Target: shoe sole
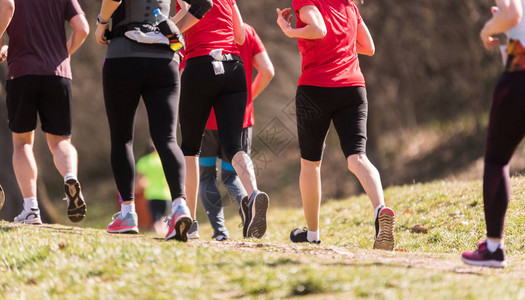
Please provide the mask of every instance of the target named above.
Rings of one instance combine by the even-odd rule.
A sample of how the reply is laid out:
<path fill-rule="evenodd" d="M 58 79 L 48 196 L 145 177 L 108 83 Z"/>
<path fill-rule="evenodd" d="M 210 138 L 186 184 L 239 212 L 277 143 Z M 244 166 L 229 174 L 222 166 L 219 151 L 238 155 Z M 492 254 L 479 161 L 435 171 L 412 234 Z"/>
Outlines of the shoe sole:
<path fill-rule="evenodd" d="M 248 202 L 248 197 L 246 197 L 241 200 L 241 206 L 240 211 L 241 209 L 241 214 L 243 226 L 243 237 L 246 238 L 246 234 L 248 226 L 248 215 L 249 211 Z"/>
<path fill-rule="evenodd" d="M 0 211 L 3 207 L 5 202 L 5 194 L 3 189 L 0 185 Z"/>
<path fill-rule="evenodd" d="M 395 215 L 393 211 L 389 208 L 385 208 L 380 211 L 378 218 L 380 231 L 378 236 L 376 238 L 374 244 L 373 249 L 377 249 L 391 251 L 394 249 L 395 240 L 394 237 L 394 231 Z"/>
<path fill-rule="evenodd" d="M 506 261 L 489 260 L 485 261 L 476 261 L 467 259 L 463 257 L 462 256 L 462 261 L 467 264 L 477 266 L 489 267 L 498 268 L 505 268 L 507 265 Z"/>
<path fill-rule="evenodd" d="M 15 222 L 13 223 L 20 224 L 37 225 L 41 225 L 42 223 L 41 219 L 34 219 L 30 220 L 26 220 L 21 222 Z"/>
<path fill-rule="evenodd" d="M 190 217 L 186 216 L 182 216 L 176 221 L 175 225 L 175 229 L 174 230 L 175 234 L 167 237 L 166 236 L 166 240 L 174 239 L 183 242 L 187 242 L 188 238 L 187 234 L 190 228 L 193 221 Z"/>
<path fill-rule="evenodd" d="M 267 194 L 263 192 L 259 192 L 255 197 L 252 204 L 251 217 L 250 222 L 247 228 L 246 233 L 246 237 L 254 237 L 259 239 L 262 238 L 266 231 L 267 227 L 267 213 L 269 205 L 269 198 Z"/>
<path fill-rule="evenodd" d="M 107 230 L 108 233 L 113 233 L 130 234 L 138 234 L 139 232 L 139 231 L 138 227 L 132 227 L 130 228 L 126 228 L 115 230 Z"/>
<path fill-rule="evenodd" d="M 64 186 L 66 195 L 69 200 L 68 211 L 68 215 L 69 219 L 73 222 L 79 222 L 84 219 L 86 213 L 87 207 L 82 195 L 81 190 L 80 183 L 74 179 L 70 179 L 66 181 Z"/>

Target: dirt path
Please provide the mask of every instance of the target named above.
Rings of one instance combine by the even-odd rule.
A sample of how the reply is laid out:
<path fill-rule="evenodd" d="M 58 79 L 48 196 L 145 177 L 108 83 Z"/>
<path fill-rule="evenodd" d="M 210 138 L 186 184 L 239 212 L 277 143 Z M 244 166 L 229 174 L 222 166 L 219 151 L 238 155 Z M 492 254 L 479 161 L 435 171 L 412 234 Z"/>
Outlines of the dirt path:
<path fill-rule="evenodd" d="M 242 252 L 267 252 L 287 256 L 301 262 L 311 261 L 312 257 L 319 263 L 328 264 L 339 264 L 351 266 L 377 264 L 395 267 L 417 268 L 461 274 L 499 276 L 525 279 L 525 255 L 513 255 L 508 258 L 509 266 L 503 270 L 499 269 L 469 266 L 462 263 L 459 254 L 439 254 L 416 252 L 388 251 L 361 249 L 354 249 L 325 245 L 302 245 L 287 243 L 260 243 L 248 241 L 225 241 L 221 242 L 200 240 L 189 241 L 189 246 L 199 247 L 222 248 Z M 41 229 L 58 231 L 62 233 L 79 235 L 92 234 L 84 228 L 52 224 L 44 224 L 37 226 Z M 122 239 L 127 238 L 151 239 L 164 243 L 164 239 L 156 236 L 139 234 L 137 235 L 109 235 L 109 236 Z M 3 221 L 0 225 L 0 229 L 6 231 L 18 226 L 32 226 L 30 225 L 19 225 Z"/>
<path fill-rule="evenodd" d="M 463 263 L 458 254 L 438 254 L 415 252 L 405 252 L 358 249 L 350 249 L 342 247 L 305 245 L 283 244 L 262 243 L 239 241 L 228 241 L 224 242 L 206 241 L 190 241 L 190 243 L 205 247 L 215 247 L 226 248 L 237 251 L 260 252 L 272 252 L 278 254 L 289 255 L 293 255 L 296 260 L 303 261 L 310 260 L 312 256 L 322 263 L 335 263 L 348 265 L 369 264 L 378 264 L 396 267 L 417 268 L 435 270 L 460 274 L 491 275 L 525 279 L 525 255 L 508 257 L 509 265 L 504 271 L 500 269 L 470 266 Z"/>

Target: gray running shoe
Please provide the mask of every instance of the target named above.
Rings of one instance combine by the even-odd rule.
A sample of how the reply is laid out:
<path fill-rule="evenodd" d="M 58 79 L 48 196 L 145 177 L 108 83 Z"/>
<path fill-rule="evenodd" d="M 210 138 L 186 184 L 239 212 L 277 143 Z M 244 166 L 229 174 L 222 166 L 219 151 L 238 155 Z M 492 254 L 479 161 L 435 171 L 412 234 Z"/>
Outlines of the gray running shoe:
<path fill-rule="evenodd" d="M 31 209 L 30 211 L 26 211 L 25 208 L 19 215 L 14 218 L 14 223 L 31 224 L 42 224 L 41 218 L 40 217 L 40 213 L 39 209 Z"/>
<path fill-rule="evenodd" d="M 80 222 L 85 216 L 87 208 L 81 191 L 81 187 L 79 182 L 75 179 L 68 179 L 64 185 L 66 195 L 66 199 L 68 207 L 68 212 L 67 212 L 69 219 L 73 222 Z"/>
<path fill-rule="evenodd" d="M 188 239 L 199 239 L 200 237 L 199 233 L 198 232 L 198 222 L 194 220 L 190 227 L 187 233 Z"/>
<path fill-rule="evenodd" d="M 249 215 L 249 220 L 248 225 L 246 231 L 246 237 L 262 238 L 266 231 L 267 227 L 267 213 L 269 205 L 269 198 L 267 194 L 263 192 L 259 191 L 254 191 L 255 195 L 252 200 L 248 205 Z"/>
<path fill-rule="evenodd" d="M 0 210 L 2 209 L 5 202 L 5 194 L 3 189 L 1 185 L 0 186 Z"/>

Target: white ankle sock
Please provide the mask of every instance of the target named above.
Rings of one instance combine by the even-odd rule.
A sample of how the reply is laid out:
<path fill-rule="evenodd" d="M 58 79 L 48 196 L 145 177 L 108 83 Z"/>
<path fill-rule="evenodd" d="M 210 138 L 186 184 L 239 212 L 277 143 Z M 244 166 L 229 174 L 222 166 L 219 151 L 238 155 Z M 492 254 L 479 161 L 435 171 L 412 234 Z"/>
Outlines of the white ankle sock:
<path fill-rule="evenodd" d="M 64 182 L 65 182 L 70 179 L 73 179 L 78 180 L 77 176 L 72 173 L 66 173 L 64 177 Z"/>
<path fill-rule="evenodd" d="M 121 204 L 121 213 L 122 217 L 126 217 L 127 214 L 131 212 L 135 212 L 135 204 L 133 203 L 131 204 Z"/>
<path fill-rule="evenodd" d="M 319 241 L 319 230 L 315 231 L 312 231 L 308 230 L 307 233 L 307 239 L 309 242 L 318 241 Z"/>
<path fill-rule="evenodd" d="M 378 205 L 375 209 L 374 215 L 374 219 L 376 219 L 381 208 L 385 207 L 383 206 L 385 205 L 382 204 Z"/>
<path fill-rule="evenodd" d="M 38 204 L 37 197 L 27 197 L 29 198 L 24 198 L 24 209 L 25 211 L 29 211 L 32 209 L 38 209 Z"/>
<path fill-rule="evenodd" d="M 491 252 L 495 252 L 501 245 L 502 247 L 502 243 L 495 242 L 488 239 L 486 239 L 487 245 L 487 249 Z"/>
<path fill-rule="evenodd" d="M 178 206 L 182 205 L 182 204 L 186 205 L 186 202 L 184 198 L 178 198 L 172 201 L 172 213 L 175 213 L 176 209 L 177 211 Z"/>

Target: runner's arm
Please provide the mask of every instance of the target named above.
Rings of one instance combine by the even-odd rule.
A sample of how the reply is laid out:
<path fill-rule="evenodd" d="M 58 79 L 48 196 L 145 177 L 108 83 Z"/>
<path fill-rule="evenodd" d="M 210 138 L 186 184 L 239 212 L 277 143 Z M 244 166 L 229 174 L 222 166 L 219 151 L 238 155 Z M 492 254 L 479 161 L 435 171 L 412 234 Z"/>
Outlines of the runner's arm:
<path fill-rule="evenodd" d="M 8 50 L 8 46 L 3 46 L 3 35 L 10 22 L 14 12 L 14 0 L 0 0 L 0 44 L 1 48 L 0 53 L 0 63 L 2 63 L 7 57 Z"/>
<path fill-rule="evenodd" d="M 179 29 L 181 33 L 185 32 L 197 23 L 198 23 L 201 18 L 212 8 L 213 4 L 212 0 L 178 0 L 180 7 L 186 7 L 187 10 L 180 18 L 176 23 L 176 25 Z M 195 9 L 192 9 L 193 7 L 194 5 Z M 188 7 L 188 3 L 190 3 Z"/>
<path fill-rule="evenodd" d="M 370 33 L 365 23 L 363 22 L 362 22 L 358 24 L 356 40 L 357 40 L 357 53 L 360 54 L 371 56 L 373 56 L 375 52 L 375 47 L 374 42 Z"/>
<path fill-rule="evenodd" d="M 115 11 L 120 5 L 122 1 L 108 0 L 103 0 L 101 8 L 99 15 L 100 20 L 105 21 L 109 21 L 111 17 Z M 98 22 L 95 33 L 95 38 L 99 44 L 107 45 L 108 41 L 104 37 L 108 24 L 103 24 Z"/>
<path fill-rule="evenodd" d="M 84 14 L 78 14 L 72 18 L 69 22 L 73 30 L 69 39 L 67 43 L 68 55 L 71 56 L 83 43 L 88 35 L 90 30 L 89 25 L 86 19 Z"/>
<path fill-rule="evenodd" d="M 187 3 L 181 0 L 177 0 L 178 5 L 179 3 L 180 9 L 171 19 L 174 23 L 176 23 L 180 21 L 184 15 L 188 10 L 190 5 Z"/>
<path fill-rule="evenodd" d="M 515 26 L 520 22 L 523 15 L 523 9 L 521 0 L 496 0 L 497 10 L 493 10 L 493 17 L 486 22 L 480 33 L 480 37 L 486 49 L 490 50 L 500 41 L 496 38 L 492 37 L 493 35 L 507 31 Z"/>
<path fill-rule="evenodd" d="M 239 10 L 237 5 L 236 4 L 232 6 L 233 14 L 233 27 L 235 42 L 239 45 L 240 45 L 244 44 L 245 38 L 245 31 L 244 29 L 242 17 Z"/>
<path fill-rule="evenodd" d="M 257 54 L 253 57 L 253 64 L 256 69 L 258 73 L 253 81 L 251 86 L 252 94 L 252 100 L 256 98 L 268 85 L 274 76 L 275 74 L 274 67 L 266 51 L 264 51 Z"/>
<path fill-rule="evenodd" d="M 277 9 L 278 18 L 277 22 L 283 32 L 287 36 L 291 38 L 314 39 L 319 39 L 324 38 L 327 33 L 327 28 L 322 16 L 317 7 L 311 5 L 307 5 L 299 8 L 299 17 L 302 22 L 306 24 L 306 26 L 301 28 L 292 28 L 291 25 L 292 12 L 291 8 L 287 8 L 282 11 L 278 8 Z"/>
<path fill-rule="evenodd" d="M 14 12 L 14 1 L 12 0 L 0 0 L 0 37 L 2 37 L 4 33 L 10 22 Z"/>

